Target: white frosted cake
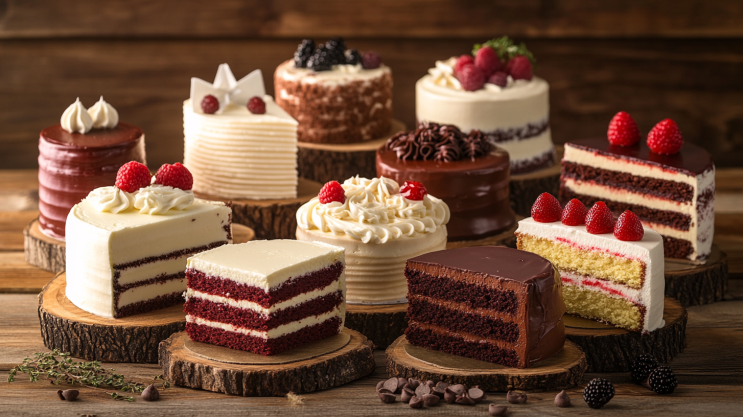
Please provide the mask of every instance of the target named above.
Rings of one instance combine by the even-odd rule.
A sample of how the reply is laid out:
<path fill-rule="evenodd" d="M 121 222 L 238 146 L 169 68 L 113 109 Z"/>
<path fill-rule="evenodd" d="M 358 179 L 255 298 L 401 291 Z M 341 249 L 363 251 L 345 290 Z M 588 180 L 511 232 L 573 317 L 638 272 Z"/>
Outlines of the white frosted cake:
<path fill-rule="evenodd" d="M 293 240 L 264 240 L 235 245 L 228 245 L 200 253 L 188 259 L 187 273 L 188 283 L 185 308 L 187 322 L 186 330 L 192 340 L 268 355 L 273 354 L 332 336 L 342 331 L 345 317 L 345 293 L 344 252 L 342 248 L 318 242 L 301 242 Z"/>

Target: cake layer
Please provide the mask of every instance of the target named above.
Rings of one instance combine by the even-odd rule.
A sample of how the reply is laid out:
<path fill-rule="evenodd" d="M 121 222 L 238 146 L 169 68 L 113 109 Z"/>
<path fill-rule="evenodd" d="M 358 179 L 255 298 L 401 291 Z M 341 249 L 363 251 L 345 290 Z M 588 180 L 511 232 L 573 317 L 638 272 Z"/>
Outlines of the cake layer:
<path fill-rule="evenodd" d="M 115 318 L 120 318 L 162 309 L 183 303 L 183 298 L 182 291 L 176 292 L 151 298 L 124 306 L 116 310 Z"/>
<path fill-rule="evenodd" d="M 134 287 L 115 293 L 115 303 L 117 312 L 129 305 L 147 301 L 153 298 L 164 296 L 175 293 L 179 294 L 182 302 L 183 299 L 182 295 L 186 288 L 186 282 L 185 277 L 180 276 L 176 276 L 170 279 L 160 280 L 156 280 L 148 284 Z M 115 316 L 122 317 L 118 312 Z"/>
<path fill-rule="evenodd" d="M 624 329 L 639 332 L 645 328 L 646 307 L 632 302 L 622 297 L 612 295 L 589 286 L 581 285 L 574 285 L 575 281 L 563 278 L 563 295 L 566 307 L 567 313 L 577 315 L 588 319 L 601 321 Z"/>

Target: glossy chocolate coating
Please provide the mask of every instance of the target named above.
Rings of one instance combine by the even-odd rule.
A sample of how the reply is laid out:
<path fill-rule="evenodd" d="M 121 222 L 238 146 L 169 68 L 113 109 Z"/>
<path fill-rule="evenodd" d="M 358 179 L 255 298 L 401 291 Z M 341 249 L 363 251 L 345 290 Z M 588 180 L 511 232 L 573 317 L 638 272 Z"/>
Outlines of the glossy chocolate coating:
<path fill-rule="evenodd" d="M 41 229 L 45 234 L 58 239 L 64 239 L 66 218 L 71 208 L 83 199 L 95 188 L 114 185 L 118 169 L 124 164 L 130 161 L 146 163 L 144 135 L 140 128 L 120 121 L 115 129 L 95 129 L 86 134 L 67 132 L 58 124 L 42 130 L 39 139 L 39 220 Z"/>
<path fill-rule="evenodd" d="M 420 182 L 425 186 L 429 194 L 443 200 L 448 206 L 451 212 L 451 217 L 447 227 L 448 241 L 475 240 L 494 235 L 512 226 L 516 220 L 510 207 L 509 192 L 509 161 L 508 154 L 499 148 L 488 155 L 474 160 L 467 159 L 449 162 L 437 161 L 407 161 L 399 160 L 394 152 L 380 148 L 376 156 L 376 169 L 377 177 L 383 176 L 394 180 L 401 185 L 407 180 Z"/>

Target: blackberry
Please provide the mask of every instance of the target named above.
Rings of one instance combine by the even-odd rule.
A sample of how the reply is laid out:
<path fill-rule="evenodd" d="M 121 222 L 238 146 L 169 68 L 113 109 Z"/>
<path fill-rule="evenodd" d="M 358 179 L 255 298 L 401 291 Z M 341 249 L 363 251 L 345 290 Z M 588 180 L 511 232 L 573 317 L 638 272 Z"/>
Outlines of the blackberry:
<path fill-rule="evenodd" d="M 355 49 L 350 49 L 345 51 L 345 57 L 346 61 L 345 63 L 349 65 L 356 65 L 360 63 L 361 63 L 362 59 L 360 53 Z"/>
<path fill-rule="evenodd" d="M 597 409 L 601 408 L 613 398 L 615 391 L 613 384 L 607 380 L 602 378 L 595 378 L 590 381 L 584 390 L 583 396 L 585 401 L 590 408 Z"/>
<path fill-rule="evenodd" d="M 325 43 L 325 47 L 328 52 L 328 57 L 330 61 L 331 65 L 337 65 L 346 64 L 346 60 L 345 51 L 346 49 L 344 39 L 337 37 L 332 38 Z"/>
<path fill-rule="evenodd" d="M 335 37 L 328 40 L 325 44 L 325 46 L 329 49 L 333 49 L 343 51 L 347 50 L 346 49 L 345 42 L 343 38 L 339 37 Z"/>
<path fill-rule="evenodd" d="M 659 394 L 669 394 L 673 393 L 678 384 L 676 377 L 670 367 L 666 366 L 659 366 L 648 376 L 648 383 L 652 391 L 653 391 Z"/>
<path fill-rule="evenodd" d="M 637 357 L 633 360 L 631 367 L 631 378 L 635 384 L 641 384 L 648 378 L 652 371 L 658 367 L 659 365 L 657 361 L 653 356 L 648 354 L 644 354 Z"/>
<path fill-rule="evenodd" d="M 306 68 L 308 60 L 313 54 L 315 50 L 315 42 L 311 39 L 304 39 L 299 45 L 296 52 L 294 54 L 294 60 L 296 68 Z"/>
<path fill-rule="evenodd" d="M 306 67 L 314 71 L 324 71 L 331 70 L 332 64 L 329 58 L 328 50 L 324 45 L 314 51 L 313 55 L 308 59 Z"/>

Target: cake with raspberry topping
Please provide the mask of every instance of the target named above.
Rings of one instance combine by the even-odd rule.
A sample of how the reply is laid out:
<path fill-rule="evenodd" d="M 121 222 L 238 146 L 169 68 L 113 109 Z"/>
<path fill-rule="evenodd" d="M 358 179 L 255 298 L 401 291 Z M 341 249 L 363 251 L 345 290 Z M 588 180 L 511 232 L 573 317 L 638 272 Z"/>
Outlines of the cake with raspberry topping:
<path fill-rule="evenodd" d="M 465 133 L 475 130 L 482 132 L 489 140 L 509 153 L 511 174 L 522 174 L 542 169 L 553 165 L 555 161 L 555 150 L 552 142 L 549 124 L 549 84 L 532 73 L 533 54 L 522 44 L 517 46 L 506 36 L 473 46 L 473 55 L 467 54 L 441 61 L 416 83 L 416 117 L 419 122 L 431 122 L 456 126 Z"/>
<path fill-rule="evenodd" d="M 128 162 L 119 170 L 114 186 L 97 188 L 70 210 L 66 224 L 66 296 L 76 306 L 83 310 L 102 317 L 119 318 L 163 308 L 183 302 L 183 293 L 186 288 L 186 263 L 188 256 L 232 242 L 231 208 L 225 203 L 195 199 L 191 190 L 192 176 L 182 164 L 163 165 L 152 179 L 146 166 L 137 162 Z"/>
<path fill-rule="evenodd" d="M 118 112 L 102 98 L 87 110 L 78 99 L 64 111 L 59 124 L 45 128 L 40 132 L 38 161 L 39 169 L 39 228 L 45 235 L 61 240 L 65 240 L 65 223 L 71 208 L 82 200 L 93 190 L 113 183 L 118 169 L 127 162 L 132 161 L 146 163 L 144 133 L 139 127 L 120 121 Z"/>
<path fill-rule="evenodd" d="M 277 67 L 274 76 L 276 103 L 299 122 L 298 139 L 303 142 L 324 143 L 355 143 L 379 138 L 389 133 L 391 128 L 392 108 L 392 74 L 390 68 L 384 65 L 380 56 L 374 52 L 368 51 L 362 54 L 354 49 L 347 49 L 344 40 L 340 38 L 332 38 L 324 44 L 316 45 L 312 39 L 305 39 L 299 46 L 293 59 L 285 61 Z"/>
<path fill-rule="evenodd" d="M 303 242 L 292 240 L 266 240 L 224 246 L 197 254 L 188 259 L 187 271 L 188 287 L 185 294 L 186 331 L 192 340 L 265 355 L 271 355 L 335 335 L 342 331 L 345 317 L 345 293 L 344 252 L 342 248 L 318 242 Z"/>

